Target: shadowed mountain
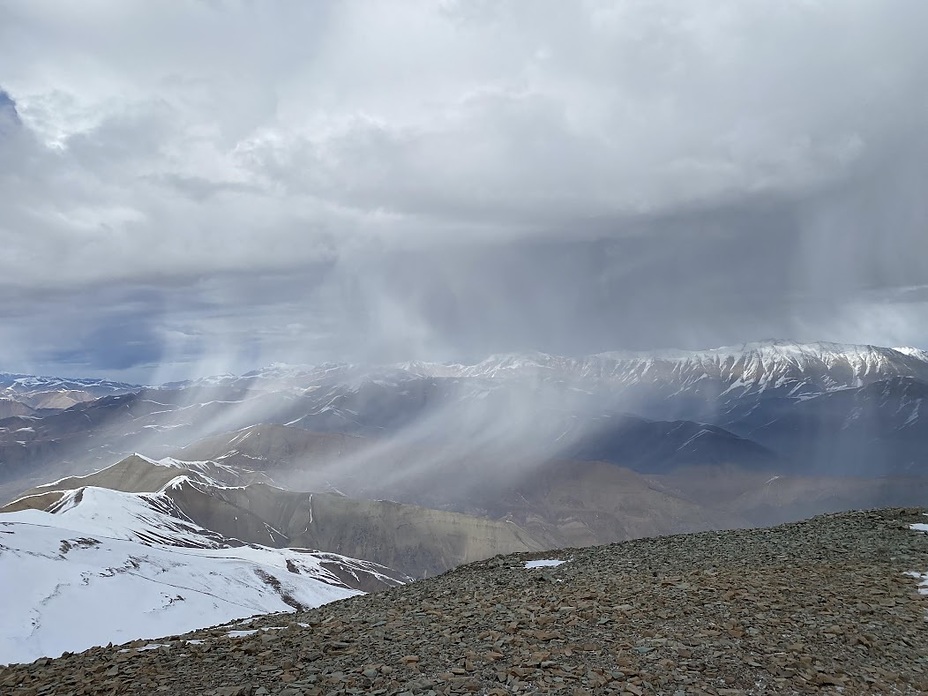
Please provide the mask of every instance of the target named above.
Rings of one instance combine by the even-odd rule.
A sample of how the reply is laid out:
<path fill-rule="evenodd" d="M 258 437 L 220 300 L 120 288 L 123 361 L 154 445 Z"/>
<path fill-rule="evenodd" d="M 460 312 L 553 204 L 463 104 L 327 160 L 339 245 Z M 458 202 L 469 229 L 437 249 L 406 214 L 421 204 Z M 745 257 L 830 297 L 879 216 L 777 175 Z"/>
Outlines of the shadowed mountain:
<path fill-rule="evenodd" d="M 287 470 L 311 469 L 319 463 L 329 464 L 354 457 L 375 446 L 376 442 L 361 436 L 338 433 L 309 431 L 302 428 L 268 423 L 261 423 L 233 432 L 208 437 L 193 443 L 173 453 L 180 460 L 210 460 L 229 465 L 286 476 Z"/>
<path fill-rule="evenodd" d="M 740 437 L 719 427 L 687 421 L 655 421 L 624 415 L 596 419 L 593 425 L 586 425 L 583 433 L 561 452 L 561 456 L 572 459 L 609 461 L 646 473 L 664 473 L 683 466 L 736 463 L 748 469 L 772 470 L 783 466 L 774 452 L 746 438 Z"/>
<path fill-rule="evenodd" d="M 595 437 L 579 440 L 589 458 L 597 454 L 653 469 L 644 475 L 612 463 L 559 459 L 525 469 L 499 466 L 496 460 L 442 458 L 441 452 L 410 448 L 402 450 L 380 447 L 377 439 L 308 432 L 299 428 L 263 425 L 205 440 L 176 455 L 180 458 L 195 453 L 198 458 L 214 458 L 223 462 L 241 462 L 267 472 L 277 484 L 321 490 L 338 490 L 356 497 L 387 497 L 404 502 L 500 519 L 506 518 L 561 545 L 580 546 L 609 541 L 688 530 L 759 525 L 795 520 L 816 512 L 874 507 L 893 503 L 914 505 L 928 497 L 928 478 L 796 474 L 769 455 L 769 451 L 717 428 L 622 417 L 608 421 L 607 435 L 619 429 L 621 436 L 602 444 Z M 703 443 L 713 444 L 709 452 L 725 451 L 717 443 L 734 442 L 735 454 L 713 460 L 698 450 Z M 374 461 L 383 473 L 375 477 L 366 474 Z M 402 476 L 404 462 L 411 470 Z M 673 462 L 662 469 L 659 462 Z"/>
<path fill-rule="evenodd" d="M 925 475 L 928 438 L 928 384 L 909 377 L 898 377 L 868 384 L 863 387 L 827 393 L 792 404 L 785 408 L 770 409 L 765 415 L 763 424 L 750 430 L 750 437 L 781 452 L 790 459 L 814 462 L 816 471 L 822 473 L 856 475 Z M 743 422 L 739 427 L 748 430 Z"/>

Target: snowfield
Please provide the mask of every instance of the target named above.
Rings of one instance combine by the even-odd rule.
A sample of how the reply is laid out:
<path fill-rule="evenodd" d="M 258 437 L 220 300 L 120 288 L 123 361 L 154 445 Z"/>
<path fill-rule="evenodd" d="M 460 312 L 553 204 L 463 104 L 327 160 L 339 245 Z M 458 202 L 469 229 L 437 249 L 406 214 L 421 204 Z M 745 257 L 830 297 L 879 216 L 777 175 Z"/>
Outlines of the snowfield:
<path fill-rule="evenodd" d="M 361 593 L 342 583 L 328 567 L 337 565 L 352 574 L 379 574 L 380 566 L 332 554 L 244 545 L 202 528 L 184 518 L 165 495 L 134 494 L 87 487 L 68 492 L 50 511 L 26 510 L 0 515 L 0 586 L 3 592 L 3 619 L 0 623 L 0 663 L 28 662 L 42 656 L 58 656 L 64 651 L 79 651 L 97 645 L 161 637 L 261 613 L 293 611 L 297 606 L 311 607 Z"/>

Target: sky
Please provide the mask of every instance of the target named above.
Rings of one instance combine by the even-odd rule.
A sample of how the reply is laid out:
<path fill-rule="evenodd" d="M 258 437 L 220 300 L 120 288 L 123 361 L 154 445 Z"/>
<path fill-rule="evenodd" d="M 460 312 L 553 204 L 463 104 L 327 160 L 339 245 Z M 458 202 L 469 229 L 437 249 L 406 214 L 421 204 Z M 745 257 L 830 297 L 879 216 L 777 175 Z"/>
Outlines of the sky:
<path fill-rule="evenodd" d="M 928 346 L 928 41 L 928 4 L 920 0 L 703 0 L 342 2 L 94 1 L 9 0 L 0 11 L 0 371 L 105 377 L 150 383 L 248 369 L 271 363 L 479 360 L 492 353 L 533 350 L 576 356 L 615 349 L 705 348 L 771 338 Z"/>

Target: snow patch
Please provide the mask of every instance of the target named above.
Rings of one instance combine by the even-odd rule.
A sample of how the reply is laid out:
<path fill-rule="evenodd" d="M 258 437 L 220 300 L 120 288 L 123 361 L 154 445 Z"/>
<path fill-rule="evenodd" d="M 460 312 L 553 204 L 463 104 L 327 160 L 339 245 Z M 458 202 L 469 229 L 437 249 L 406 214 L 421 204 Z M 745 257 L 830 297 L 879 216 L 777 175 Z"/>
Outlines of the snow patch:
<path fill-rule="evenodd" d="M 556 567 L 566 562 L 565 560 L 551 559 L 540 559 L 536 560 L 526 561 L 524 567 L 528 569 L 550 567 Z"/>
<path fill-rule="evenodd" d="M 915 578 L 918 582 L 918 590 L 920 594 L 928 595 L 928 572 L 909 571 L 905 575 Z M 910 525 L 910 528 L 915 531 L 928 533 L 928 524 L 924 523 L 916 523 Z"/>

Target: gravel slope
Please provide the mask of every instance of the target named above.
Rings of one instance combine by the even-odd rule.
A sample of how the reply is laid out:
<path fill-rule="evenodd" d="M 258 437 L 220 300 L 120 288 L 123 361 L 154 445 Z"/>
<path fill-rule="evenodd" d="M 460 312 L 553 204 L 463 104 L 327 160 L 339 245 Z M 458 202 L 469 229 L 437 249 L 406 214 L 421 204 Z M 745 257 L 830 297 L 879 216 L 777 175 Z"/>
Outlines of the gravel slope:
<path fill-rule="evenodd" d="M 504 556 L 465 566 L 438 577 L 376 594 L 348 599 L 304 613 L 265 616 L 245 624 L 211 628 L 160 641 L 161 646 L 101 647 L 77 655 L 0 668 L 0 691 L 4 694 L 203 694 L 229 695 L 511 693 L 721 694 L 882 693 L 912 694 L 928 692 L 928 601 L 907 571 L 928 572 L 928 534 L 911 530 L 911 524 L 928 521 L 922 509 L 893 509 L 830 515 L 768 529 L 682 535 L 631 541 L 604 547 Z M 556 567 L 525 569 L 528 558 L 558 558 L 568 561 Z M 254 633 L 229 635 L 232 628 Z"/>

